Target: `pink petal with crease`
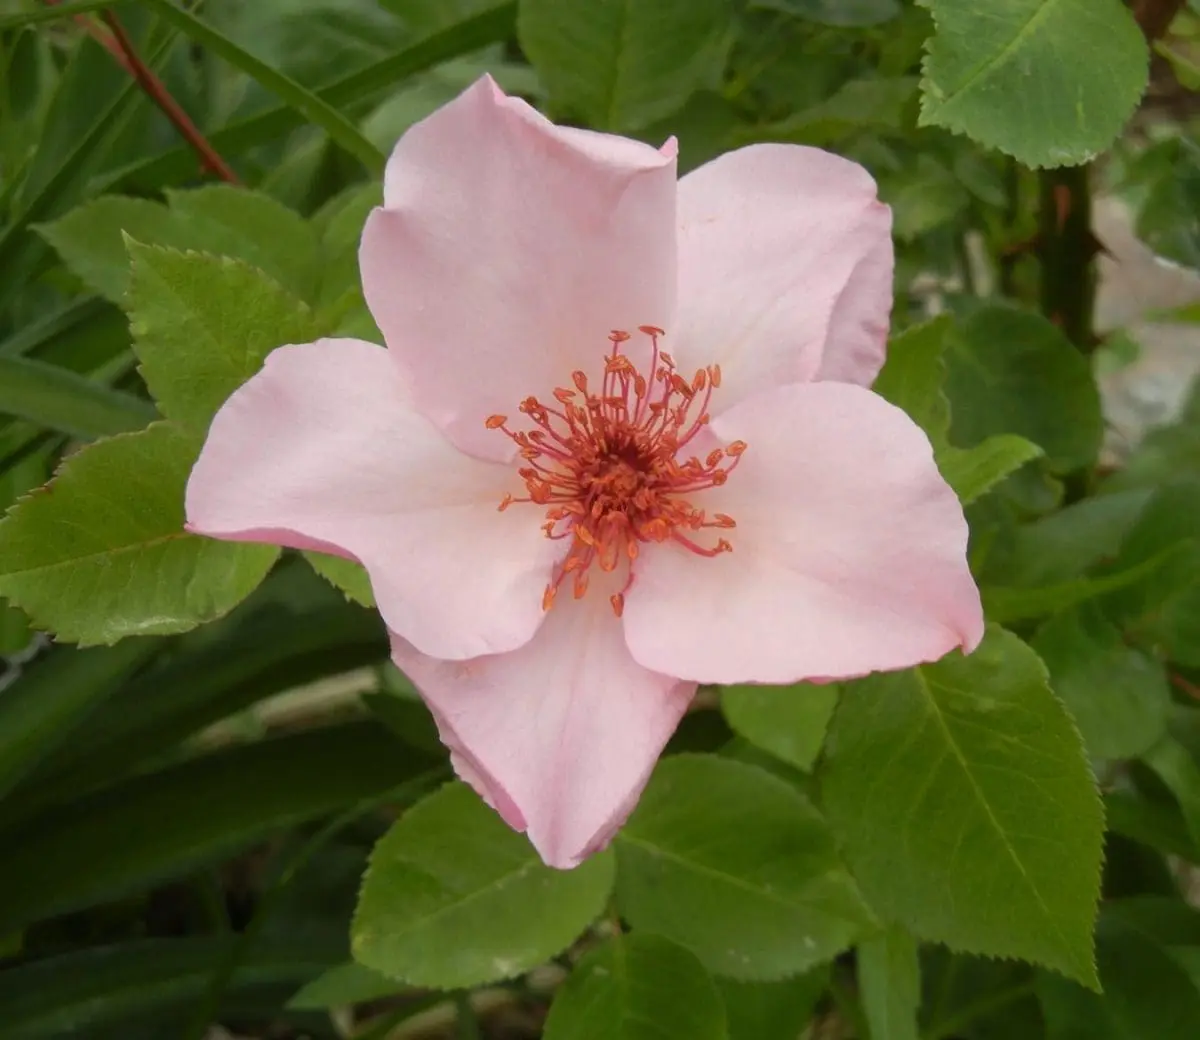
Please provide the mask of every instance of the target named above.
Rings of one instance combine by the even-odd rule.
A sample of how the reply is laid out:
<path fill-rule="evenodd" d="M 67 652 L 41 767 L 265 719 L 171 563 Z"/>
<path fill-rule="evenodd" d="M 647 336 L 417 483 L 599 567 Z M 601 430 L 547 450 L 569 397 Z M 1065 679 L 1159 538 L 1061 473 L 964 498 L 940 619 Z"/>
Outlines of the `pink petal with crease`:
<path fill-rule="evenodd" d="M 515 828 L 526 832 L 546 864 L 568 869 L 606 845 L 634 807 L 660 753 L 687 708 L 696 686 L 642 668 L 631 658 L 606 596 L 593 589 L 582 601 L 561 596 L 535 637 L 525 646 L 511 653 L 457 663 L 438 661 L 415 652 L 403 639 L 393 639 L 393 658 L 427 700 L 459 772 Z"/>
<path fill-rule="evenodd" d="M 937 659 L 959 645 L 970 652 L 981 640 L 984 625 L 979 594 L 966 563 L 967 527 L 958 499 L 937 471 L 927 437 L 904 413 L 865 389 L 836 382 L 790 385 L 750 398 L 714 419 L 710 430 L 716 443 L 744 440 L 749 446 L 726 485 L 698 494 L 695 506 L 732 515 L 738 527 L 727 534 L 734 551 L 707 560 L 668 543 L 643 549 L 624 612 L 626 638 L 634 658 L 646 667 L 703 682 L 788 682 L 815 677 L 831 679 L 900 668 Z"/>
<path fill-rule="evenodd" d="M 383 348 L 355 340 L 326 340 L 281 348 L 269 354 L 263 370 L 235 392 L 217 414 L 187 487 L 186 508 L 189 530 L 212 537 L 332 551 L 361 561 L 368 571 L 379 609 L 387 625 L 426 652 L 452 659 L 510 650 L 528 641 L 542 621 L 541 595 L 559 547 L 544 538 L 532 516 L 497 510 L 501 497 L 517 485 L 510 467 L 476 460 L 459 452 L 414 409 L 401 372 Z"/>
<path fill-rule="evenodd" d="M 860 165 L 815 148 L 767 143 L 730 152 L 686 175 L 679 183 L 679 317 L 675 328 L 668 327 L 667 346 L 686 373 L 713 362 L 723 369 L 722 391 L 713 406 L 726 409 L 751 394 L 786 383 L 824 379 L 870 385 L 883 364 L 892 298 L 893 257 L 890 210 L 877 200 L 874 181 Z"/>
<path fill-rule="evenodd" d="M 487 76 L 404 135 L 388 162 L 384 207 L 371 213 L 362 239 L 360 262 L 366 299 L 388 345 L 412 377 L 420 408 L 460 447 L 485 459 L 511 458 L 512 444 L 482 427 L 489 414 L 511 414 L 531 393 L 547 399 L 554 387 L 568 384 L 573 369 L 596 370 L 607 350 L 610 330 L 671 324 L 675 286 L 675 146 L 660 150 L 620 137 L 555 126 L 521 100 L 505 96 Z"/>

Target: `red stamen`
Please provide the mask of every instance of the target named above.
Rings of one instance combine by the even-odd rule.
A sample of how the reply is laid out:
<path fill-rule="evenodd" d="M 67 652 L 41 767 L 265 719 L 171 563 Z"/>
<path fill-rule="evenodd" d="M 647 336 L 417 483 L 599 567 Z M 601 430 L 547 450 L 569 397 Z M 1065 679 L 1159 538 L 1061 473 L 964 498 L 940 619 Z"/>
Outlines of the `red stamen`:
<path fill-rule="evenodd" d="M 621 617 L 641 544 L 671 541 L 700 556 L 713 557 L 733 549 L 724 537 L 711 546 L 699 545 L 692 536 L 705 529 L 732 529 L 737 525 L 729 515 L 695 510 L 686 497 L 724 484 L 747 448 L 742 440 L 709 452 L 703 460 L 682 450 L 709 421 L 709 405 L 713 391 L 721 386 L 721 369 L 715 364 L 699 370 L 689 382 L 676 372 L 674 360 L 658 346 L 663 330 L 647 325 L 638 328 L 650 341 L 650 360 L 643 374 L 621 350 L 631 334 L 613 329 L 599 392 L 592 392 L 584 372 L 571 372 L 572 388 L 557 387 L 551 393 L 560 410 L 527 396 L 518 407 L 537 429 L 513 432 L 502 414 L 487 417 L 485 426 L 509 436 L 528 465 L 517 470 L 528 490 L 525 498 L 506 494 L 498 509 L 522 502 L 548 507 L 542 529 L 550 539 L 571 538 L 571 547 L 544 592 L 543 610 L 552 608 L 559 586 L 571 574 L 573 597 L 585 596 L 593 562 L 606 573 L 628 564 L 624 587 L 609 598 L 615 615 Z"/>

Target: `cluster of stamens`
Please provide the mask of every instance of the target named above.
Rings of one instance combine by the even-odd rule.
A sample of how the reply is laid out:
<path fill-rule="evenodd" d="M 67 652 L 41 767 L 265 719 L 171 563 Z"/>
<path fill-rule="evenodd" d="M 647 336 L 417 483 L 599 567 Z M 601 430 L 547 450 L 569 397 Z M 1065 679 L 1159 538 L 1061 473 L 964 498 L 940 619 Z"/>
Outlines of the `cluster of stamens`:
<path fill-rule="evenodd" d="M 555 407 L 528 396 L 518 408 L 534 427 L 525 431 L 511 431 L 506 415 L 490 415 L 485 426 L 503 432 L 514 442 L 525 465 L 518 471 L 526 486 L 526 496 L 506 495 L 499 505 L 501 511 L 518 502 L 547 507 L 543 529 L 550 539 L 572 539 L 570 548 L 544 591 L 543 608 L 549 610 L 561 585 L 571 576 L 575 598 L 582 598 L 588 589 L 588 570 L 594 562 L 606 573 L 637 559 L 640 544 L 671 541 L 700 556 L 710 557 L 733 550 L 729 541 L 720 536 L 713 545 L 700 545 L 693 536 L 707 529 L 734 529 L 734 519 L 722 513 L 708 514 L 691 506 L 688 496 L 725 483 L 747 446 L 739 440 L 709 452 L 704 459 L 682 456 L 682 450 L 708 424 L 711 393 L 721 385 L 721 368 L 713 364 L 697 371 L 690 383 L 677 373 L 672 358 L 658 347 L 663 330 L 643 325 L 638 330 L 651 340 L 651 358 L 647 376 L 641 373 L 621 348 L 632 337 L 625 331 L 613 331 L 599 391 L 593 389 L 583 371 L 572 372 L 573 388 L 554 389 Z M 621 591 L 611 596 L 613 611 L 620 617 L 633 575 L 632 567 Z"/>

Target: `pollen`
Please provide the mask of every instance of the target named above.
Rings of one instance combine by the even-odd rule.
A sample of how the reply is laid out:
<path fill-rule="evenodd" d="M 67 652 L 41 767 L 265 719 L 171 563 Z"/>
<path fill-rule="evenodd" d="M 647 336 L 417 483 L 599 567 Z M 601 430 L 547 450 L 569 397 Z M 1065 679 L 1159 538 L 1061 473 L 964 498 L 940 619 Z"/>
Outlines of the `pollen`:
<path fill-rule="evenodd" d="M 484 421 L 487 429 L 501 431 L 515 443 L 526 493 L 522 498 L 507 493 L 498 505 L 502 511 L 521 502 L 545 508 L 543 528 L 547 538 L 571 542 L 543 595 L 543 609 L 550 610 L 562 585 L 567 584 L 576 599 L 586 595 L 591 567 L 610 573 L 624 567 L 625 583 L 610 599 L 613 611 L 620 618 L 642 544 L 671 542 L 700 557 L 713 557 L 733 550 L 729 539 L 708 533 L 733 529 L 736 521 L 723 512 L 708 514 L 692 504 L 707 489 L 724 485 L 748 446 L 740 440 L 710 451 L 702 458 L 688 452 L 688 445 L 710 421 L 709 406 L 713 392 L 721 386 L 721 371 L 715 364 L 698 370 L 690 381 L 680 375 L 671 356 L 659 347 L 664 331 L 646 324 L 637 330 L 648 342 L 649 365 L 640 371 L 624 350 L 633 335 L 614 329 L 598 386 L 581 371 L 571 373 L 570 386 L 554 388 L 551 405 L 529 396 L 518 407 L 529 428 L 514 430 L 505 415 L 491 415 Z"/>

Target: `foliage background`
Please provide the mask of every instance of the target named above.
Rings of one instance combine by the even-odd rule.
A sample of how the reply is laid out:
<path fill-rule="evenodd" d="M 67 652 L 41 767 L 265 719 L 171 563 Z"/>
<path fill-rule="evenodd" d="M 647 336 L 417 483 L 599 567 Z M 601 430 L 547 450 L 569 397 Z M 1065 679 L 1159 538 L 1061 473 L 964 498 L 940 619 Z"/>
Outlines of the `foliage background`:
<path fill-rule="evenodd" d="M 868 1036 L 876 1040 L 1194 1040 L 1200 1018 L 1200 394 L 1135 445 L 1108 432 L 1097 384 L 1137 359 L 1137 329 L 1097 329 L 1094 196 L 1121 200 L 1146 246 L 1171 265 L 1200 267 L 1200 156 L 1193 91 L 1200 86 L 1200 3 L 1171 0 L 282 0 L 0 2 L 0 508 L 0 765 L 0 1037 L 23 1038 L 546 1037 L 550 1040 L 786 1040 Z M 451 775 L 427 713 L 388 655 L 363 576 L 338 561 L 208 542 L 182 533 L 182 488 L 212 412 L 276 344 L 337 332 L 377 338 L 357 285 L 356 242 L 394 139 L 485 71 L 556 119 L 660 142 L 677 134 L 685 171 L 742 143 L 780 141 L 826 146 L 868 166 L 895 214 L 898 257 L 893 345 L 877 389 L 924 426 L 972 524 L 971 558 L 993 627 L 976 656 L 834 687 L 704 689 L 616 847 L 568 875 L 550 871 Z M 188 117 L 188 132 L 163 114 L 168 98 Z M 1194 305 L 1164 317 L 1200 322 Z"/>

